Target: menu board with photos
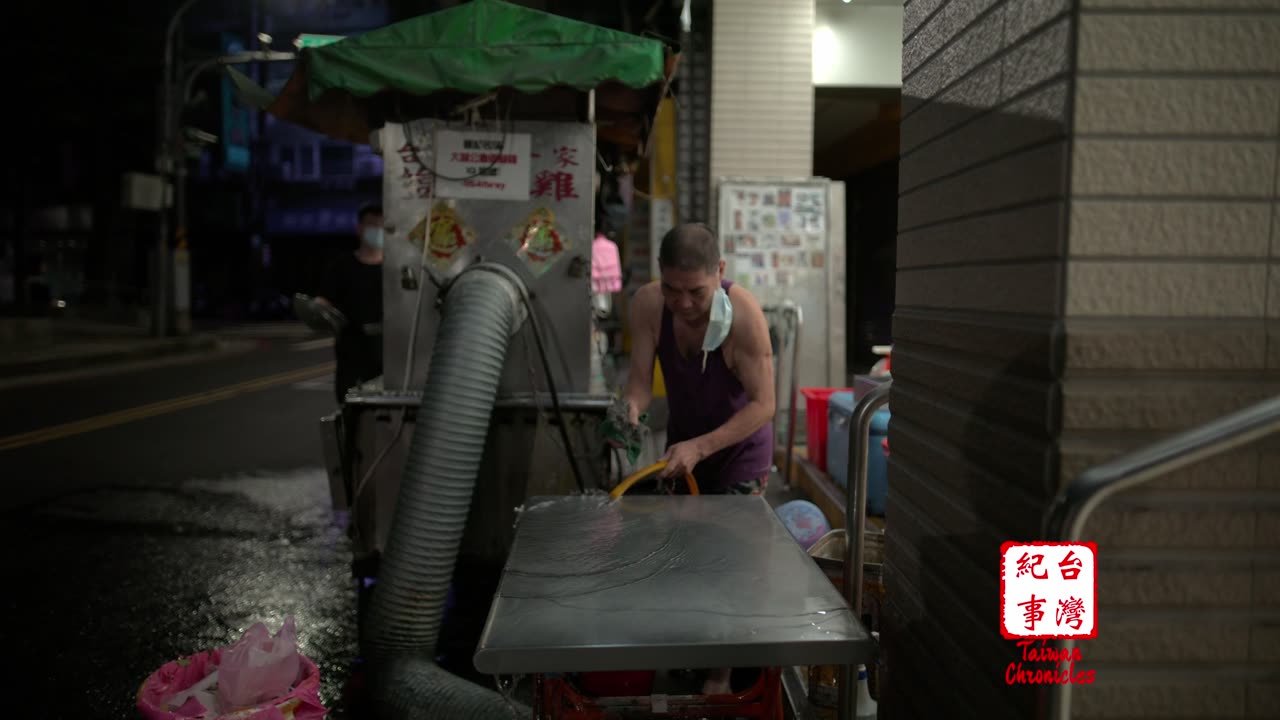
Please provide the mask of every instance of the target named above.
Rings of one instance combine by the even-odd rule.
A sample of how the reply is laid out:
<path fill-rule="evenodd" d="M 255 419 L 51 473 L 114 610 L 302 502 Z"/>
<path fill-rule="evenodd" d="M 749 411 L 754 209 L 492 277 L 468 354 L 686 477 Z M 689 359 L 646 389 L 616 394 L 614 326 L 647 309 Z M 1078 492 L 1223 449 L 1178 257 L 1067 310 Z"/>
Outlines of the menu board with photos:
<path fill-rule="evenodd" d="M 805 322 L 801 338 L 799 378 L 802 386 L 824 386 L 844 383 L 844 266 L 843 185 L 823 179 L 782 181 L 724 179 L 719 184 L 718 229 L 726 262 L 726 277 L 750 290 L 763 305 L 779 305 L 790 300 L 801 307 Z"/>
<path fill-rule="evenodd" d="M 722 188 L 721 235 L 728 273 L 733 280 L 752 290 L 790 287 L 810 281 L 815 274 L 825 277 L 827 267 L 826 190 L 819 186 L 758 186 L 739 185 Z"/>

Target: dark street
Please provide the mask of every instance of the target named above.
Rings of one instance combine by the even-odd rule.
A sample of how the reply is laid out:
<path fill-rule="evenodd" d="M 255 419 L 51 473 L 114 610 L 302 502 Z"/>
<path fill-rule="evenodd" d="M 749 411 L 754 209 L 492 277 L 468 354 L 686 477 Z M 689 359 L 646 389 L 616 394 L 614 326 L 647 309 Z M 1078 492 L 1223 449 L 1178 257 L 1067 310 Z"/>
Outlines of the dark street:
<path fill-rule="evenodd" d="M 273 633 L 288 614 L 297 617 L 300 650 L 320 665 L 323 681 L 322 700 L 334 712 L 355 649 L 354 600 L 346 535 L 334 522 L 322 465 L 317 419 L 332 408 L 330 349 L 293 338 L 250 341 L 249 348 L 173 363 L 111 371 L 35 385 L 0 388 L 0 477 L 4 478 L 3 523 L 6 544 L 5 645 L 18 659 L 10 685 L 39 700 L 43 711 L 25 717 L 134 718 L 134 693 L 148 674 L 169 660 L 233 642 L 255 621 L 264 621 Z"/>

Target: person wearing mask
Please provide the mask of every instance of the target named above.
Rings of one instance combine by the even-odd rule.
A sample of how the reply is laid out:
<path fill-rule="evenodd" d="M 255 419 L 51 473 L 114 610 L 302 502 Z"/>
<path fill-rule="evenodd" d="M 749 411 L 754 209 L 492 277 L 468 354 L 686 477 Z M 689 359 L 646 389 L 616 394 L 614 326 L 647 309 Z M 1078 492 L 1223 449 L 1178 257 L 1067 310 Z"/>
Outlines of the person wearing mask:
<path fill-rule="evenodd" d="M 343 253 L 328 269 L 315 302 L 332 306 L 344 315 L 346 322 L 335 339 L 335 396 L 340 406 L 349 389 L 383 375 L 383 361 L 381 328 L 383 307 L 382 272 L 384 234 L 382 209 L 374 204 L 360 208 L 357 217 L 357 227 L 360 243 L 355 252 Z"/>
<path fill-rule="evenodd" d="M 715 234 L 706 225 L 694 223 L 676 226 L 663 237 L 659 254 L 660 280 L 641 287 L 634 296 L 630 314 L 631 358 L 625 393 L 633 426 L 651 401 L 655 357 L 661 365 L 669 407 L 666 454 L 662 458 L 667 464 L 659 475 L 683 489 L 682 477 L 691 471 L 703 494 L 763 494 L 773 460 L 772 422 L 775 411 L 772 350 L 767 322 L 760 305 L 748 290 L 723 278 L 725 266 Z M 729 692 L 729 669 L 711 670 L 702 689 L 707 695 Z"/>

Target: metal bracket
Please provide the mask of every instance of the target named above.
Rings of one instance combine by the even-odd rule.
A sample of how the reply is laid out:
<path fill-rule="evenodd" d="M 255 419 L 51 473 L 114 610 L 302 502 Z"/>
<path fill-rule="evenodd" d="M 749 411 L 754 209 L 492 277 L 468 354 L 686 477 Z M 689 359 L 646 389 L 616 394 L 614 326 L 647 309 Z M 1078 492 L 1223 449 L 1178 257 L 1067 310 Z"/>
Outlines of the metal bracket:
<path fill-rule="evenodd" d="M 401 285 L 402 289 L 410 291 L 419 290 L 420 284 L 417 274 L 414 271 L 413 266 L 406 265 L 401 267 Z"/>

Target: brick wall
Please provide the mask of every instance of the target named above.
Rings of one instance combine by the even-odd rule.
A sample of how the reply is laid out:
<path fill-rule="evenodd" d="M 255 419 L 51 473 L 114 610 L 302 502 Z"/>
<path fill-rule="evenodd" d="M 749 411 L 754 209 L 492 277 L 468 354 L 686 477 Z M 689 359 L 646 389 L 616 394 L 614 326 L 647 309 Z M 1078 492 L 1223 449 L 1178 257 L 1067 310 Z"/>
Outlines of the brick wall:
<path fill-rule="evenodd" d="M 999 544 L 1007 539 L 1035 537 L 1040 516 L 1057 482 L 1056 437 L 1060 415 L 1061 329 L 1069 158 L 1070 43 L 1073 21 L 1069 3 L 1028 0 L 910 0 L 904 10 L 904 74 L 895 335 L 891 473 L 886 578 L 890 600 L 884 622 L 890 681 L 884 708 L 894 717 L 934 717 L 939 708 L 982 708 L 985 717 L 1029 717 L 1033 694 L 1006 688 L 1001 680 L 1016 648 L 999 636 L 997 614 Z"/>
<path fill-rule="evenodd" d="M 1035 538 L 1047 499 L 1090 465 L 1280 392 L 1280 195 L 1280 0 L 910 0 L 905 7 L 904 77 L 889 527 L 885 574 L 890 597 L 884 637 L 890 674 L 884 707 L 890 717 L 932 717 L 939 708 L 981 708 L 986 717 L 1030 717 L 1038 702 L 1032 692 L 1005 687 L 1002 673 L 1014 647 L 996 633 L 997 549 L 1001 540 Z M 1073 718 L 1270 717 L 1280 699 L 1280 443 L 1274 442 L 1201 463 L 1124 496 L 1098 514 L 1085 531 L 1100 547 L 1101 636 L 1081 646 L 1098 682 L 1075 693 Z"/>
<path fill-rule="evenodd" d="M 1280 367 L 1275 334 L 1280 306 L 1280 274 L 1272 273 L 1279 236 L 1276 182 L 1280 141 L 1280 2 L 1273 0 L 1081 0 L 1074 109 L 1074 148 L 1065 313 L 1067 334 L 1062 408 L 1062 478 L 1158 437 L 1191 427 L 1280 392 Z M 1097 685 L 1075 692 L 1074 717 L 1272 717 L 1280 700 L 1280 551 L 1280 457 L 1252 448 L 1203 463 L 1125 495 L 1090 521 L 1085 534 L 1100 543 L 1100 637 L 1082 647 L 1097 670 Z M 1270 672 L 1272 684 L 1255 682 L 1258 674 Z"/>

